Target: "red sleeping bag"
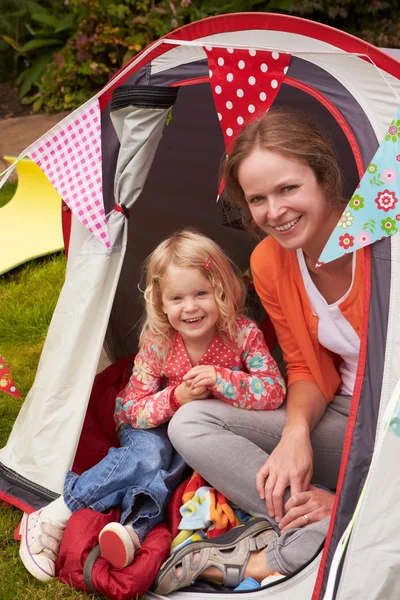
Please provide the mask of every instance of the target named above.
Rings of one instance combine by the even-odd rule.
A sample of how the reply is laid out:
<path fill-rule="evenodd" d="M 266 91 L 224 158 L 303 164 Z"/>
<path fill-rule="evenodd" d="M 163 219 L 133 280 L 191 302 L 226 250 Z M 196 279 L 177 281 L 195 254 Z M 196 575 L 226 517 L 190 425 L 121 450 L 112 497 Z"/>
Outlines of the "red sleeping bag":
<path fill-rule="evenodd" d="M 143 595 L 151 586 L 161 565 L 169 555 L 171 541 L 178 531 L 177 527 L 180 519 L 179 509 L 183 491 L 187 482 L 183 482 L 176 491 L 169 504 L 167 514 L 170 530 L 165 522 L 158 524 L 146 538 L 131 565 L 121 570 L 114 569 L 100 557 L 97 548 L 98 536 L 102 528 L 111 521 L 118 521 L 120 514 L 119 509 L 114 509 L 105 515 L 86 508 L 76 512 L 70 518 L 64 534 L 56 567 L 57 576 L 60 581 L 77 589 L 101 594 L 113 600 L 129 600 Z M 117 362 L 98 375 L 95 380 L 73 467 L 73 471 L 79 474 L 90 468 L 104 457 L 111 446 L 119 446 L 113 418 L 116 395 L 127 384 L 130 374 L 130 366 L 133 362 L 134 355 Z"/>

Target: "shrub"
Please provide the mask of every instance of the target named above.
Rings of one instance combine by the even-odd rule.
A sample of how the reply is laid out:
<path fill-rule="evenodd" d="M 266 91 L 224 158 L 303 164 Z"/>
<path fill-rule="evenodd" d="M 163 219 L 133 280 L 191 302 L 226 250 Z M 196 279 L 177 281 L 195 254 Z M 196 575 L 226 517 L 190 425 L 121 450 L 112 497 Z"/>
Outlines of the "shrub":
<path fill-rule="evenodd" d="M 43 107 L 48 113 L 75 108 L 87 100 L 104 85 L 115 72 L 142 49 L 155 40 L 176 28 L 191 22 L 211 15 L 252 10 L 264 10 L 286 9 L 290 7 L 292 0 L 225 0 L 217 4 L 213 1 L 194 2 L 186 0 L 64 0 L 64 12 L 68 12 L 62 19 L 74 25 L 74 30 L 67 41 L 52 52 L 44 70 L 35 80 L 36 93 L 26 97 L 24 102 L 33 102 L 36 110 Z M 31 65 L 31 71 L 39 58 L 38 41 L 32 48 L 38 53 Z M 50 39 L 61 41 L 60 31 L 54 31 Z M 26 87 L 21 89 L 22 95 L 26 95 L 27 91 Z M 52 24 L 47 18 L 47 27 Z M 27 49 L 25 44 L 19 51 Z M 33 82 L 29 77 L 31 86 Z"/>
<path fill-rule="evenodd" d="M 19 52 L 18 66 L 20 70 L 18 81 L 24 101 L 32 103 L 35 110 L 43 108 L 48 112 L 72 109 L 83 103 L 101 88 L 116 71 L 148 44 L 174 29 L 183 25 L 209 16 L 234 12 L 251 11 L 284 12 L 313 19 L 349 32 L 375 44 L 389 46 L 399 44 L 400 36 L 400 10 L 396 0 L 236 0 L 162 0 L 42 0 L 35 2 L 23 0 L 2 0 L 9 8 L 0 19 L 0 32 L 4 21 L 11 15 L 16 35 L 12 39 L 8 25 L 8 34 L 2 36 Z"/>

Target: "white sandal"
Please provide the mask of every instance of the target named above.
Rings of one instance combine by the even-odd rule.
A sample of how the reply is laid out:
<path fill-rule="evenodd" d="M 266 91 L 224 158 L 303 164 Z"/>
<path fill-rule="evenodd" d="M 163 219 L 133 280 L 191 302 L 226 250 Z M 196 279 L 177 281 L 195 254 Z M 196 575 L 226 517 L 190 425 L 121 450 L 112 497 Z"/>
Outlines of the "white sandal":
<path fill-rule="evenodd" d="M 260 519 L 255 519 L 242 526 L 235 527 L 226 533 L 215 538 L 190 543 L 173 554 L 169 558 L 162 566 L 154 583 L 153 588 L 156 593 L 163 595 L 168 594 L 174 591 L 191 585 L 207 568 L 212 566 L 216 567 L 221 571 L 223 578 L 223 584 L 229 587 L 237 587 L 243 579 L 250 553 L 265 548 L 278 537 L 268 520 Z M 182 567 L 182 572 L 179 579 L 176 574 L 177 567 Z M 199 555 L 194 562 L 194 555 L 197 551 Z"/>

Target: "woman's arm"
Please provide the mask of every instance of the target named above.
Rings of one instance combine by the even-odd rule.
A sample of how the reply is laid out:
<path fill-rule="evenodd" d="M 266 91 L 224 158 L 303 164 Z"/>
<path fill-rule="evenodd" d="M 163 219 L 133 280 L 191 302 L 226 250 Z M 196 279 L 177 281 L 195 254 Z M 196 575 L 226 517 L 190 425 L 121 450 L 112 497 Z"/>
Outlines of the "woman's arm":
<path fill-rule="evenodd" d="M 308 490 L 313 470 L 313 454 L 310 439 L 310 433 L 321 418 L 326 409 L 326 401 L 319 388 L 314 382 L 306 381 L 296 381 L 288 387 L 287 402 L 287 418 L 281 440 L 257 474 L 256 485 L 260 497 L 265 500 L 268 514 L 280 522 L 283 516 L 283 496 L 286 488 L 290 487 L 291 495 Z"/>

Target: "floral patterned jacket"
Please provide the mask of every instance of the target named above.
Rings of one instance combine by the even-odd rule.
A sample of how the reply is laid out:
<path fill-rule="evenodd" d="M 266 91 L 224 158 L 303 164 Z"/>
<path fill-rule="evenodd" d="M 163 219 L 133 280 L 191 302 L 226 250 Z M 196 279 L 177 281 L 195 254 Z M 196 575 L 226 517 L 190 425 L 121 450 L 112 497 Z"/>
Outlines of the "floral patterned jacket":
<path fill-rule="evenodd" d="M 258 410 L 270 410 L 278 408 L 284 400 L 286 389 L 278 368 L 267 347 L 262 333 L 255 323 L 241 316 L 238 320 L 238 329 L 232 344 L 228 344 L 218 335 L 213 339 L 198 364 L 214 366 L 217 374 L 216 384 L 209 387 L 209 398 L 215 398 L 239 408 Z M 144 429 L 155 427 L 165 422 L 175 413 L 178 407 L 173 395 L 174 389 L 182 382 L 182 378 L 192 367 L 181 336 L 179 333 L 168 350 L 152 338 L 142 346 L 135 359 L 132 375 L 126 387 L 117 398 L 114 418 L 118 428 L 121 424 L 130 424 L 133 428 Z M 165 380 L 166 386 L 162 387 Z"/>

